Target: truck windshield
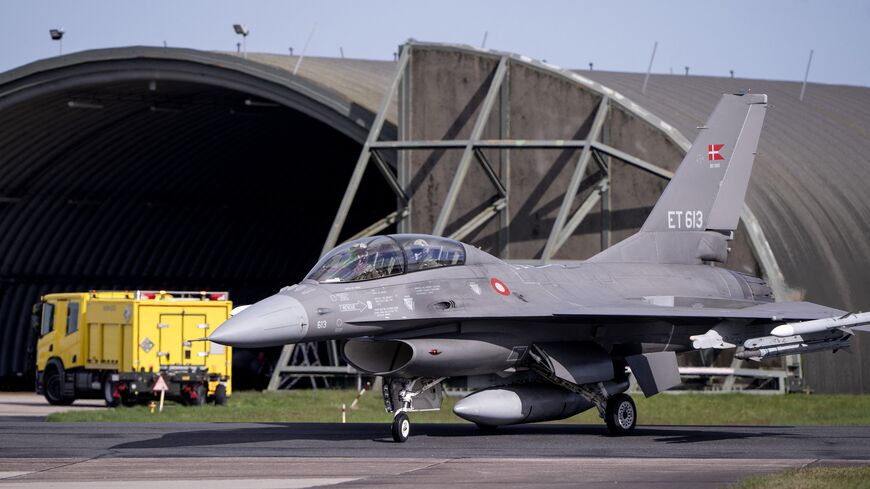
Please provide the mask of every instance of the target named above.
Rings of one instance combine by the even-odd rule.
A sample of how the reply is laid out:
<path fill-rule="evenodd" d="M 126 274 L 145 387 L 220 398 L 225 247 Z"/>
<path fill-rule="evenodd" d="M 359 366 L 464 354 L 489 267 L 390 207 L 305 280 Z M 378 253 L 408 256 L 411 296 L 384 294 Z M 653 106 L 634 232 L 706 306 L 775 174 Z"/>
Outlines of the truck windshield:
<path fill-rule="evenodd" d="M 465 251 L 463 245 L 457 241 L 425 235 L 396 235 L 366 238 L 343 244 L 331 251 L 318 262 L 306 278 L 323 283 L 344 282 L 354 282 L 386 277 L 426 269 L 448 266 L 461 265 L 465 263 Z"/>
<path fill-rule="evenodd" d="M 41 335 L 45 335 L 49 333 L 53 330 L 54 309 L 54 305 L 50 303 L 45 303 L 42 309 L 42 314 Z"/>

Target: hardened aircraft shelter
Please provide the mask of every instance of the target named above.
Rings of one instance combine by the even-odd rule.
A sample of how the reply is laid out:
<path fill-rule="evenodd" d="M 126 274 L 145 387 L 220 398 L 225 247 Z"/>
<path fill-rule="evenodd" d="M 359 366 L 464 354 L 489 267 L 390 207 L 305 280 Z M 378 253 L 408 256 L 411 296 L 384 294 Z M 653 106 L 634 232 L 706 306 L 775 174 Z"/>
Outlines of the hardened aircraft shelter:
<path fill-rule="evenodd" d="M 88 51 L 35 62 L 0 75 L 0 292 L 0 379 L 29 375 L 30 307 L 43 292 L 125 288 L 228 289 L 237 304 L 249 303 L 301 278 L 325 248 L 352 237 L 391 231 L 436 233 L 459 238 L 509 260 L 528 263 L 584 259 L 633 233 L 641 224 L 721 94 L 743 90 L 768 93 L 771 103 L 742 220 L 727 267 L 765 276 L 778 295 L 815 301 L 850 310 L 867 309 L 870 262 L 867 155 L 870 151 L 870 88 L 810 84 L 803 102 L 796 83 L 654 74 L 642 94 L 643 74 L 569 71 L 518 55 L 452 45 L 411 42 L 403 46 L 395 61 L 370 61 L 261 54 L 236 55 L 180 49 L 136 47 Z M 819 391 L 866 392 L 870 389 L 870 361 L 863 359 L 860 336 L 852 355 L 821 353 L 787 365 L 802 372 L 806 387 Z"/>

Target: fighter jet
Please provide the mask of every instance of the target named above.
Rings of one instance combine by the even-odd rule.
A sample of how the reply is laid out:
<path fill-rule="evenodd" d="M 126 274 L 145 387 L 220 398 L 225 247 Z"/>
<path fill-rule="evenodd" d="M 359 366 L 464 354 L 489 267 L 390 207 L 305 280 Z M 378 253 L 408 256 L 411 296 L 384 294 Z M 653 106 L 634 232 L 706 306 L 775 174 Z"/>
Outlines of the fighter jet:
<path fill-rule="evenodd" d="M 582 263 L 533 266 L 509 264 L 473 246 L 437 236 L 403 234 L 371 237 L 344 243 L 323 256 L 301 283 L 290 286 L 232 316 L 209 337 L 212 342 L 241 347 L 257 347 L 325 340 L 344 340 L 343 353 L 347 362 L 361 372 L 384 377 L 383 395 L 387 412 L 393 413 L 392 436 L 399 443 L 409 439 L 409 412 L 440 409 L 445 378 L 473 391 L 455 404 L 453 413 L 484 428 L 567 418 L 588 409 L 596 408 L 612 435 L 632 433 L 638 418 L 635 404 L 627 392 L 631 374 L 646 397 L 680 384 L 676 354 L 694 349 L 738 348 L 737 357 L 753 359 L 846 347 L 855 330 L 868 330 L 870 313 L 855 314 L 807 302 L 776 302 L 764 280 L 714 265 L 725 262 L 742 207 L 767 106 L 766 94 L 724 95 L 639 232 Z"/>

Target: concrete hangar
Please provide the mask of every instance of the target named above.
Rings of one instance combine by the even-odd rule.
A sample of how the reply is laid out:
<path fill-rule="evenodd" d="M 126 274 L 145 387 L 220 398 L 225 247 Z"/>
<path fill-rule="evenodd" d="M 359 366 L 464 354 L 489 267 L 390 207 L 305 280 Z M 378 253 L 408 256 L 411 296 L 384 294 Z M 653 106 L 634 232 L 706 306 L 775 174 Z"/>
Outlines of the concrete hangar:
<path fill-rule="evenodd" d="M 676 75 L 652 75 L 644 91 L 643 74 L 569 71 L 522 56 L 455 45 L 408 42 L 392 62 L 282 56 L 266 54 L 237 55 L 170 48 L 133 47 L 87 51 L 38 61 L 0 75 L 0 385 L 11 385 L 32 373 L 31 306 L 41 294 L 58 291 L 131 288 L 228 289 L 238 304 L 250 303 L 303 276 L 324 248 L 353 236 L 394 231 L 445 234 L 476 244 L 504 258 L 524 262 L 583 259 L 635 232 L 721 94 L 749 90 L 769 94 L 773 108 L 767 116 L 739 233 L 734 240 L 729 268 L 764 275 L 779 296 L 811 300 L 854 311 L 870 307 L 870 194 L 867 156 L 870 152 L 870 88 L 811 84 L 802 102 L 798 83 Z M 858 337 L 852 355 L 815 353 L 796 363 L 807 388 L 822 392 L 870 392 L 869 339 Z"/>

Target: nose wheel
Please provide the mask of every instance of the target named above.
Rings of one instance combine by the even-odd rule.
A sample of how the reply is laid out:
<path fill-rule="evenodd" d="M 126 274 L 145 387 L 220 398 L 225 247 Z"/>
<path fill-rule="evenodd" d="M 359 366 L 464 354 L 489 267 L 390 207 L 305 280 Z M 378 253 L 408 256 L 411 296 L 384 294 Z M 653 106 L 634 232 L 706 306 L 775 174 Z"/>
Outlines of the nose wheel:
<path fill-rule="evenodd" d="M 394 417 L 391 428 L 393 440 L 401 443 L 407 441 L 410 433 L 410 421 L 408 415 L 404 412 L 399 412 Z"/>
<path fill-rule="evenodd" d="M 384 382 L 384 399 L 386 411 L 392 413 L 394 417 L 391 426 L 392 439 L 396 442 L 402 443 L 408 440 L 410 433 L 410 424 L 408 412 L 435 411 L 440 410 L 442 399 L 441 382 L 447 378 L 441 378 L 387 378 Z"/>

